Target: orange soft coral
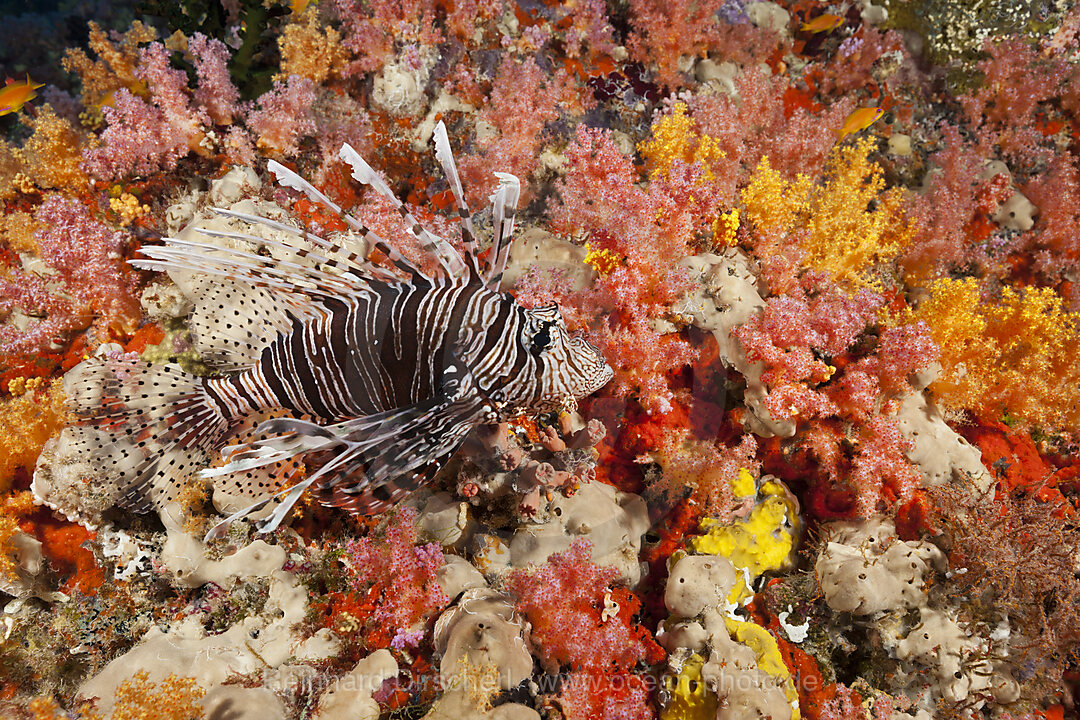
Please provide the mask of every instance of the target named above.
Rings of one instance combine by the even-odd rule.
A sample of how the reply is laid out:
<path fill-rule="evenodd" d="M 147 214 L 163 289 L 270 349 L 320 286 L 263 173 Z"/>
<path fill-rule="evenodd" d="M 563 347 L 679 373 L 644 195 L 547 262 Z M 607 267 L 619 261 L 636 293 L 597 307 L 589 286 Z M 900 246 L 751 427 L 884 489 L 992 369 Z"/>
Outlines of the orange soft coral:
<path fill-rule="evenodd" d="M 116 704 L 110 720 L 201 720 L 204 716 L 204 711 L 199 702 L 206 692 L 196 684 L 195 678 L 184 678 L 171 674 L 159 683 L 151 682 L 147 671 L 139 671 L 119 686 L 116 691 Z"/>
<path fill-rule="evenodd" d="M 30 492 L 23 492 L 5 497 L 0 504 L 0 580 L 9 578 L 16 574 L 17 566 L 15 558 L 18 552 L 15 542 L 15 537 L 21 531 L 19 520 L 33 509 L 33 498 Z"/>
<path fill-rule="evenodd" d="M 929 286 L 930 296 L 920 305 L 914 317 L 925 320 L 941 350 L 942 375 L 929 388 L 947 407 L 969 409 L 988 420 L 998 420 L 1005 412 L 1022 421 L 1064 427 L 1075 426 L 1080 419 L 1080 370 L 1074 361 L 1080 351 L 1080 315 L 1065 310 L 1062 298 L 1049 288 L 1029 288 L 1019 291 L 1005 286 L 997 300 L 983 296 L 977 281 L 971 278 L 963 280 L 942 279 Z"/>
<path fill-rule="evenodd" d="M 69 122 L 55 113 L 50 105 L 46 104 L 40 108 L 30 125 L 33 133 L 21 147 L 13 151 L 20 164 L 20 174 L 26 178 L 24 182 L 40 189 L 66 189 L 77 193 L 87 186 L 87 176 L 80 168 L 82 150 L 90 141 Z"/>
<path fill-rule="evenodd" d="M 67 423 L 62 388 L 58 382 L 44 389 L 39 378 L 28 380 L 20 377 L 9 381 L 7 390 L 14 396 L 0 402 L 0 425 L 6 429 L 0 435 L 0 492 L 9 487 L 15 472 L 20 467 L 32 469 L 45 442 Z"/>
<path fill-rule="evenodd" d="M 337 76 L 348 61 L 350 55 L 341 44 L 341 34 L 334 27 L 321 25 L 316 8 L 313 4 L 307 9 L 299 20 L 286 26 L 278 40 L 278 44 L 281 55 L 281 72 L 274 78 L 278 80 L 286 79 L 290 75 L 299 75 L 322 85 L 330 76 Z"/>
<path fill-rule="evenodd" d="M 146 86 L 136 76 L 135 70 L 138 62 L 138 45 L 154 40 L 157 36 L 156 30 L 136 20 L 130 29 L 121 36 L 117 42 L 110 41 L 108 34 L 96 23 L 90 21 L 89 46 L 99 58 L 92 61 L 81 48 L 68 49 L 62 62 L 64 69 L 79 76 L 83 92 L 82 100 L 87 107 L 109 104 L 114 93 L 121 88 L 127 88 L 133 92 L 141 94 L 146 92 Z"/>

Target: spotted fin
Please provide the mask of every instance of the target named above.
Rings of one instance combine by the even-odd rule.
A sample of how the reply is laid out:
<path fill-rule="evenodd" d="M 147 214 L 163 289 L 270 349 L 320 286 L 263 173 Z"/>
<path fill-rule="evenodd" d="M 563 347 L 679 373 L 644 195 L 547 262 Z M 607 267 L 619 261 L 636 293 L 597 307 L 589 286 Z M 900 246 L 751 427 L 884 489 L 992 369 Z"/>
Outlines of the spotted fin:
<path fill-rule="evenodd" d="M 237 371 L 249 368 L 257 362 L 262 351 L 278 333 L 288 328 L 291 323 L 289 308 L 264 288 L 256 288 L 231 280 L 196 276 L 185 284 L 185 291 L 199 299 L 189 318 L 189 325 L 195 350 L 204 362 L 221 371 Z"/>
<path fill-rule="evenodd" d="M 140 360 L 91 358 L 72 369 L 64 378 L 69 407 L 81 423 L 75 430 L 75 446 L 85 446 L 86 453 L 102 466 L 114 487 L 97 489 L 114 498 L 114 503 L 137 513 L 143 513 L 177 499 L 181 490 L 219 447 L 229 430 L 230 423 L 205 392 L 201 379 L 185 373 L 176 365 L 151 365 Z"/>
<path fill-rule="evenodd" d="M 473 377 L 463 363 L 451 362 L 441 381 L 439 391 L 432 398 L 407 407 L 327 425 L 288 418 L 272 419 L 261 424 L 257 430 L 270 436 L 245 446 L 225 449 L 230 459 L 224 466 L 204 471 L 203 476 L 213 477 L 231 472 L 244 472 L 308 453 L 333 450 L 332 456 L 303 481 L 228 517 L 210 533 L 214 537 L 220 535 L 229 523 L 264 508 L 273 500 L 280 503 L 259 529 L 263 532 L 272 531 L 284 520 L 293 505 L 308 488 L 315 487 L 320 499 L 332 505 L 363 511 L 390 505 L 438 470 L 460 445 L 485 412 L 487 403 L 477 391 Z"/>

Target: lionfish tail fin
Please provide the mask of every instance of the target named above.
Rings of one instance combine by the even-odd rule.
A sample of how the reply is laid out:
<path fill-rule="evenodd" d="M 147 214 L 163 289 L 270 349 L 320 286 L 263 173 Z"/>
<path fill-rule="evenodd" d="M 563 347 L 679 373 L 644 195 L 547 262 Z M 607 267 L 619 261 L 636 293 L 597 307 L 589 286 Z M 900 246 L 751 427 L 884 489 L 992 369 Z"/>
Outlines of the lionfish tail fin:
<path fill-rule="evenodd" d="M 73 430 L 73 443 L 103 467 L 107 485 L 95 487 L 114 499 L 115 504 L 137 513 L 144 513 L 178 499 L 194 473 L 210 459 L 211 453 L 220 448 L 230 428 L 230 422 L 207 392 L 201 378 L 185 373 L 176 365 L 151 365 L 139 359 L 119 358 L 90 358 L 65 375 L 65 389 L 69 406 L 79 423 Z"/>

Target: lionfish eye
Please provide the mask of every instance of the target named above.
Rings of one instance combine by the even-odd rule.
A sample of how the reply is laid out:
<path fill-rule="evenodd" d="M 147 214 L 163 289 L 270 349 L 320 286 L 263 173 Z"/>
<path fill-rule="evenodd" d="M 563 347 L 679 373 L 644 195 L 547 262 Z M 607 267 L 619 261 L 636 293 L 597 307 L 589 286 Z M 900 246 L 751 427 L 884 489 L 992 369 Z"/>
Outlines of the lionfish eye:
<path fill-rule="evenodd" d="M 538 357 L 547 349 L 552 345 L 552 341 L 550 328 L 556 324 L 555 322 L 546 320 L 542 322 L 540 329 L 532 336 L 529 348 L 531 354 Z"/>

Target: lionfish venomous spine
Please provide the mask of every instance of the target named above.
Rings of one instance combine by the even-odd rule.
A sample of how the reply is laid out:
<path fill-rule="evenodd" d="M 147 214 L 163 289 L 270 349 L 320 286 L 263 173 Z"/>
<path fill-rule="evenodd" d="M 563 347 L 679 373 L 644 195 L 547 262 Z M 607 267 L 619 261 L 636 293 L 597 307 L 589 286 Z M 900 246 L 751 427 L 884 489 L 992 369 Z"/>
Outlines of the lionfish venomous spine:
<path fill-rule="evenodd" d="M 465 252 L 463 257 L 448 241 L 424 229 L 375 172 L 348 144 L 339 156 L 352 167 L 353 177 L 391 200 L 422 247 L 433 256 L 435 272 L 425 272 L 292 171 L 272 161 L 269 166 L 279 182 L 334 210 L 360 240 L 386 258 L 378 263 L 340 243 L 265 217 L 215 208 L 224 217 L 274 230 L 276 239 L 200 229 L 201 234 L 256 243 L 283 251 L 287 260 L 216 244 L 171 238 L 160 246 L 143 248 L 138 268 L 212 276 L 204 301 L 235 308 L 229 322 L 192 322 L 192 329 L 222 374 L 209 378 L 186 374 L 177 366 L 122 359 L 90 359 L 69 384 L 69 395 L 82 422 L 83 442 L 107 461 L 118 504 L 141 513 L 174 500 L 187 480 L 220 450 L 225 465 L 201 470 L 202 476 L 229 480 L 245 497 L 262 498 L 227 519 L 225 523 L 277 502 L 262 530 L 276 528 L 301 494 L 310 488 L 323 503 L 366 515 L 384 509 L 431 478 L 478 424 L 543 410 L 595 391 L 612 379 L 612 371 L 594 346 L 568 335 L 557 306 L 527 309 L 498 289 L 510 250 L 519 185 L 516 177 L 501 173 L 492 202 L 494 235 L 487 261 L 483 263 L 443 124 L 435 131 L 435 151 L 456 201 Z M 267 471 L 301 459 L 312 469 L 303 481 L 281 492 L 268 492 Z M 277 410 L 293 414 L 259 423 L 254 440 L 224 448 L 227 438 L 254 415 Z"/>

